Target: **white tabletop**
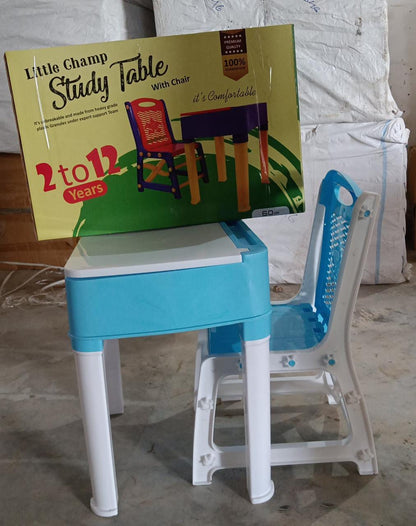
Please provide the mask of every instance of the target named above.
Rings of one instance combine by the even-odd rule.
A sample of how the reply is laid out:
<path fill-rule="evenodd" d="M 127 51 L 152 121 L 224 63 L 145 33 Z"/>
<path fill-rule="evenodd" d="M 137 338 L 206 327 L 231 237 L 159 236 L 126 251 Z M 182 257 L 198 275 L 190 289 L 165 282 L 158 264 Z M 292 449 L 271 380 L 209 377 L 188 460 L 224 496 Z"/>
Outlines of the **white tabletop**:
<path fill-rule="evenodd" d="M 155 272 L 238 263 L 242 261 L 241 253 L 248 249 L 238 249 L 219 223 L 192 226 L 140 232 L 85 237 L 80 240 L 65 266 L 65 276 L 75 278 L 94 277 L 131 274 Z"/>

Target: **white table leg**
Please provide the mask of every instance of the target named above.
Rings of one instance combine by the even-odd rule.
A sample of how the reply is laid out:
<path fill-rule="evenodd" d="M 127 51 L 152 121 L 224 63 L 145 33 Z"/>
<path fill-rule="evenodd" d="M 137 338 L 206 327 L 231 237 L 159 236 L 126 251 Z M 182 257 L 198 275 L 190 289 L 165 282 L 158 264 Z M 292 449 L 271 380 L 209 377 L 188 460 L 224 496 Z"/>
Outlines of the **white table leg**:
<path fill-rule="evenodd" d="M 103 352 L 74 352 L 77 371 L 79 393 L 83 419 L 84 431 L 86 443 L 92 489 L 92 498 L 90 502 L 92 511 L 99 516 L 106 517 L 117 515 L 118 511 L 117 500 L 118 502 L 117 488 L 110 423 Z"/>
<path fill-rule="evenodd" d="M 246 455 L 247 485 L 250 498 L 253 504 L 265 502 L 274 495 L 274 485 L 271 479 L 271 428 L 270 405 L 270 375 L 269 352 L 269 337 L 259 340 L 244 342 L 243 349 L 244 408 L 246 437 Z"/>
<path fill-rule="evenodd" d="M 120 363 L 119 340 L 117 339 L 104 341 L 104 360 L 106 375 L 107 392 L 109 407 L 109 415 L 122 414 L 124 411 L 124 403 L 122 387 L 121 368 Z"/>

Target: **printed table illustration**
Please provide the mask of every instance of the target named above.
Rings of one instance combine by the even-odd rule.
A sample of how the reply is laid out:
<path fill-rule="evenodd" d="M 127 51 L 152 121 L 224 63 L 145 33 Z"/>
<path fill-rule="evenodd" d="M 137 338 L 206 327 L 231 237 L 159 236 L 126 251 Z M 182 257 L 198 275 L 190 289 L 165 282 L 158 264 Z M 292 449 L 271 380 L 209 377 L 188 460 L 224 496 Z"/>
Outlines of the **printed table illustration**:
<path fill-rule="evenodd" d="M 201 138 L 214 137 L 218 177 L 218 181 L 226 181 L 227 177 L 224 143 L 224 136 L 232 135 L 234 148 L 236 181 L 238 205 L 238 212 L 244 212 L 250 210 L 248 154 L 248 135 L 251 130 L 259 128 L 259 135 L 261 178 L 262 183 L 269 184 L 268 165 L 268 129 L 267 106 L 266 102 L 253 104 L 187 113 L 183 113 L 180 118 L 189 180 L 197 181 L 198 174 L 194 150 L 195 138 Z M 192 203 L 196 205 L 200 200 L 199 185 L 190 183 Z"/>

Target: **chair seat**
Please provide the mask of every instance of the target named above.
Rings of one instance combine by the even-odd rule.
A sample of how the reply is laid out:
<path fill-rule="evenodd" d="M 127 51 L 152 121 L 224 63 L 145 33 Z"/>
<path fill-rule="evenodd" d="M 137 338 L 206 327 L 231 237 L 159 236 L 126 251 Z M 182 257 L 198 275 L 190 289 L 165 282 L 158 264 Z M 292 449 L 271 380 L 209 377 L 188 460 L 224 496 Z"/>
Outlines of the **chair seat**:
<path fill-rule="evenodd" d="M 163 154 L 164 153 L 169 153 L 174 156 L 180 155 L 185 153 L 185 148 L 183 143 L 176 142 L 174 143 L 164 144 L 162 145 L 156 144 L 152 147 L 148 146 L 147 149 L 148 152 L 151 152 L 156 154 L 159 153 Z"/>
<path fill-rule="evenodd" d="M 326 332 L 324 326 L 320 320 L 318 315 L 309 303 L 291 305 L 289 304 L 276 305 L 272 305 L 270 351 L 278 351 L 303 350 L 313 347 L 322 340 Z M 215 350 L 216 354 L 241 353 L 240 329 L 238 325 L 213 328 L 209 330 L 209 346 L 211 350 Z"/>
<path fill-rule="evenodd" d="M 270 345 L 270 351 L 276 351 L 303 350 L 313 347 L 322 340 L 325 334 L 325 329 L 317 314 L 309 303 L 304 304 L 286 305 L 272 305 L 272 329 Z"/>

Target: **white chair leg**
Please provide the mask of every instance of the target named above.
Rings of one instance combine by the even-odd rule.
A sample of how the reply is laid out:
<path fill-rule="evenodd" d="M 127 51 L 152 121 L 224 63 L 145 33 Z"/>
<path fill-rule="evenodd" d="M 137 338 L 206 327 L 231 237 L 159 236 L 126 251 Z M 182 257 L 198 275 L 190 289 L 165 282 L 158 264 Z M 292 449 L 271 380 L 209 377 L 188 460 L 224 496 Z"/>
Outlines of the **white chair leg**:
<path fill-rule="evenodd" d="M 90 503 L 92 511 L 97 515 L 103 517 L 115 516 L 118 512 L 118 498 L 109 413 L 103 352 L 74 352 L 76 365 L 80 400 L 82 413 L 92 491 L 92 497 Z"/>
<path fill-rule="evenodd" d="M 120 361 L 119 340 L 116 339 L 112 340 L 104 340 L 104 360 L 106 375 L 107 391 L 110 415 L 121 414 L 124 412 L 124 403 L 122 386 L 121 369 Z"/>
<path fill-rule="evenodd" d="M 352 460 L 356 463 L 360 475 L 369 475 L 378 473 L 378 467 L 374 441 L 371 425 L 366 406 L 353 366 L 350 360 L 345 360 L 344 366 L 339 368 L 337 380 L 343 395 L 343 401 L 348 417 L 352 435 L 352 438 L 348 445 L 351 452 Z"/>
<path fill-rule="evenodd" d="M 207 349 L 208 343 L 208 330 L 204 329 L 199 331 L 195 361 L 194 382 L 194 410 L 196 410 L 197 397 L 199 385 L 202 360 L 206 357 L 208 353 Z"/>
<path fill-rule="evenodd" d="M 243 391 L 246 438 L 246 446 L 238 446 L 218 447 L 214 442 L 214 432 L 216 405 L 219 384 L 224 377 L 239 378 L 240 355 L 218 355 L 203 357 L 200 368 L 195 417 L 193 469 L 193 485 L 211 484 L 213 472 L 220 469 L 246 466 L 248 493 L 253 504 L 268 501 L 274 495 L 274 487 L 271 477 L 270 385 L 269 348 L 269 337 L 261 340 L 248 341 L 243 344 L 243 388 L 235 383 L 238 390 Z"/>
<path fill-rule="evenodd" d="M 378 468 L 374 440 L 370 422 L 364 398 L 362 394 L 352 359 L 348 341 L 346 344 L 340 348 L 336 354 L 336 364 L 331 372 L 336 380 L 337 385 L 337 389 L 341 394 L 341 405 L 348 422 L 350 429 L 350 437 L 345 445 L 339 451 L 339 461 L 346 460 L 355 462 L 361 475 L 369 475 L 378 473 Z M 336 342 L 327 344 L 329 348 L 336 348 Z"/>
<path fill-rule="evenodd" d="M 243 371 L 244 393 L 244 412 L 246 436 L 246 459 L 247 485 L 250 498 L 253 504 L 265 502 L 274 495 L 274 485 L 271 479 L 271 428 L 270 405 L 270 375 L 269 352 L 269 337 L 259 340 L 243 342 Z"/>
<path fill-rule="evenodd" d="M 200 366 L 200 373 L 198 376 L 198 388 L 196 392 L 194 408 L 195 408 L 194 440 L 193 451 L 193 485 L 205 485 L 212 483 L 212 476 L 214 471 L 217 466 L 216 457 L 216 452 L 214 444 L 214 433 L 217 384 L 220 378 L 214 373 L 220 371 L 215 366 L 215 359 L 210 358 L 203 361 Z"/>
<path fill-rule="evenodd" d="M 378 466 L 375 448 L 374 439 L 372 433 L 365 403 L 363 397 L 359 402 L 353 402 L 354 406 L 349 405 L 348 412 L 354 436 L 354 442 L 358 446 L 355 452 L 356 456 L 355 462 L 357 466 L 360 475 L 373 475 L 378 473 Z"/>
<path fill-rule="evenodd" d="M 239 370 L 240 359 L 239 355 L 223 355 L 203 358 L 200 368 L 198 389 L 196 394 L 193 458 L 193 485 L 206 485 L 211 483 L 213 474 L 216 470 L 229 467 L 241 467 L 245 466 L 244 455 L 244 446 L 235 446 L 220 448 L 214 442 L 214 433 L 217 391 L 219 382 L 224 375 L 236 374 Z"/>

